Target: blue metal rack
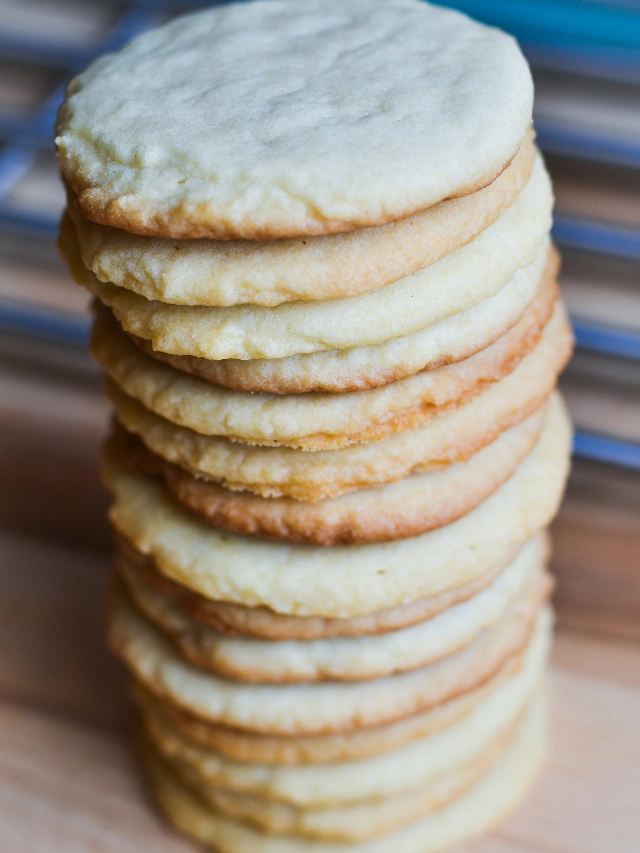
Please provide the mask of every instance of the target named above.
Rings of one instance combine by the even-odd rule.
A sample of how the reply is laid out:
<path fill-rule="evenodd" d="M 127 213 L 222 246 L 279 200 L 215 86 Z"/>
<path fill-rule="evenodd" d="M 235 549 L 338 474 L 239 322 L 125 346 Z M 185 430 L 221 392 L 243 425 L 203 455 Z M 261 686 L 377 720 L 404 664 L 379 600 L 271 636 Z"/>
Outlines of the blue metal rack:
<path fill-rule="evenodd" d="M 610 0 L 604 3 L 593 0 L 479 0 L 437 0 L 441 5 L 450 6 L 488 24 L 500 27 L 516 36 L 532 63 L 537 66 L 560 70 L 570 69 L 582 74 L 607 77 L 622 80 L 640 82 L 640 10 L 635 0 Z"/>
<path fill-rule="evenodd" d="M 615 439 L 605 436 L 581 432 L 577 432 L 574 437 L 573 452 L 576 457 L 607 463 L 640 471 L 640 445 Z"/>
<path fill-rule="evenodd" d="M 553 233 L 554 240 L 560 245 L 568 247 L 597 252 L 640 261 L 640 230 L 562 215 L 556 215 L 554 220 Z"/>
<path fill-rule="evenodd" d="M 623 0 L 608 4 L 578 0 L 483 0 L 437 0 L 515 33 L 532 62 L 540 67 L 584 73 L 640 83 L 640 6 Z M 34 212 L 17 212 L 4 202 L 11 191 L 32 168 L 40 151 L 51 149 L 53 120 L 63 96 L 63 86 L 57 87 L 35 113 L 25 118 L 0 111 L 0 184 L 0 230 L 45 240 L 55 239 L 58 227 L 57 219 Z M 117 49 L 136 35 L 161 22 L 168 15 L 202 6 L 223 5 L 234 0 L 129 0 L 115 26 L 99 44 L 82 45 L 0 34 L 0 58 L 25 62 L 56 70 L 66 77 L 103 52 Z M 60 343 L 73 347 L 86 347 L 90 321 L 76 315 L 11 302 L 0 302 L 0 330 Z M 542 148 L 553 153 L 640 167 L 640 144 L 550 123 L 540 122 L 536 128 Z M 640 260 L 640 231 L 558 215 L 554 225 L 554 240 L 562 245 Z M 640 360 L 640 336 L 623 330 L 575 321 L 574 326 L 578 345 L 593 351 Z M 576 455 L 640 470 L 640 446 L 608 437 L 577 433 L 574 448 Z"/>
<path fill-rule="evenodd" d="M 54 311 L 44 308 L 12 302 L 0 302 L 0 332 L 4 331 L 23 336 L 52 342 L 76 348 L 86 348 L 89 342 L 90 324 L 89 318 L 61 311 Z"/>
<path fill-rule="evenodd" d="M 535 125 L 538 142 L 545 152 L 633 168 L 640 168 L 640 142 L 632 139 L 620 139 L 604 133 L 581 128 L 579 129 L 539 119 L 536 119 Z"/>

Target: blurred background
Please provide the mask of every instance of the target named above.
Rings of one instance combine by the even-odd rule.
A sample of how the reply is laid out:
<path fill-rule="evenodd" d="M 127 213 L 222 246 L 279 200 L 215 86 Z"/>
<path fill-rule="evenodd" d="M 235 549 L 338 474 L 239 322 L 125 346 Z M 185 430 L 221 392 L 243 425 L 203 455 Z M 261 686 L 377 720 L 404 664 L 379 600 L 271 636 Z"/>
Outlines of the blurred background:
<path fill-rule="evenodd" d="M 555 568 L 558 578 L 557 603 L 560 625 L 629 638 L 640 638 L 640 3 L 582 0 L 459 0 L 447 4 L 516 35 L 533 67 L 536 87 L 535 126 L 553 178 L 557 200 L 554 235 L 564 257 L 562 280 L 579 347 L 562 383 L 577 427 L 574 468 L 564 508 L 555 527 Z M 34 548 L 66 547 L 86 562 L 108 552 L 109 536 L 105 519 L 106 501 L 97 477 L 97 451 L 109 417 L 97 370 L 87 354 L 88 319 L 86 294 L 72 283 L 56 252 L 55 239 L 63 198 L 52 148 L 52 125 L 67 77 L 103 51 L 113 50 L 142 31 L 185 10 L 212 3 L 92 0 L 0 0 L 0 546 L 6 571 L 28 559 Z M 81 569 L 81 582 L 72 572 L 72 584 L 100 583 Z M 16 613 L 14 599 L 4 596 Z"/>
<path fill-rule="evenodd" d="M 71 282 L 54 246 L 63 197 L 52 149 L 52 125 L 67 77 L 103 51 L 113 50 L 146 29 L 182 11 L 212 3 L 90 0 L 0 0 L 0 848 L 26 852 L 159 850 L 183 853 L 193 848 L 166 834 L 142 805 L 121 732 L 127 706 L 120 671 L 104 648 L 100 617 L 110 553 L 105 498 L 97 473 L 97 452 L 109 418 L 100 378 L 87 353 L 87 296 Z M 553 530 L 559 630 L 554 656 L 556 746 L 553 767 L 530 806 L 497 840 L 472 847 L 478 853 L 610 853 L 635 853 L 639 848 L 637 809 L 630 804 L 640 785 L 629 750 L 640 712 L 640 448 L 640 2 L 576 0 L 459 0 L 446 4 L 514 33 L 532 64 L 536 86 L 535 126 L 554 181 L 557 200 L 554 235 L 564 258 L 562 282 L 579 345 L 562 382 L 577 428 L 574 466 L 564 506 Z"/>

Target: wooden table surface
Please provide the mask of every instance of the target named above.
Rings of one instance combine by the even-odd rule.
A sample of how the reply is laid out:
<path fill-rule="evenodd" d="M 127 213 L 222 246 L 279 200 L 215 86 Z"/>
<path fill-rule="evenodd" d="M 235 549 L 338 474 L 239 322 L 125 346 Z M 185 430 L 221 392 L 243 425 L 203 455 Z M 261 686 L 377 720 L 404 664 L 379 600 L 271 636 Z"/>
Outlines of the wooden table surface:
<path fill-rule="evenodd" d="M 122 671 L 103 646 L 101 635 L 101 599 L 110 562 L 107 556 L 5 531 L 0 533 L 0 840 L 0 850 L 10 853 L 184 853 L 195 848 L 165 828 L 148 803 L 127 750 L 126 724 L 128 711 Z M 527 805 L 493 835 L 464 848 L 467 853 L 638 853 L 640 846 L 640 647 L 618 640 L 594 639 L 582 633 L 561 631 L 556 641 L 552 681 L 554 697 L 553 724 L 554 747 L 551 762 Z"/>

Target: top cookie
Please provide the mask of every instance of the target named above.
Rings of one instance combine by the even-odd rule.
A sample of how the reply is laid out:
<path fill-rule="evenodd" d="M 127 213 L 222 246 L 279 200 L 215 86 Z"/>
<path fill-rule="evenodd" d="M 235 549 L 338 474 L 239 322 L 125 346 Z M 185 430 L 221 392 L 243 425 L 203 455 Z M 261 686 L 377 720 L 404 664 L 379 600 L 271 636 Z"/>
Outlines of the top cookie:
<path fill-rule="evenodd" d="M 459 13 L 414 0 L 260 0 L 191 14 L 138 38 L 117 54 L 104 56 L 72 80 L 59 115 L 57 145 L 62 171 L 87 218 L 140 234 L 175 238 L 264 239 L 338 233 L 397 220 L 445 199 L 470 193 L 490 183 L 514 157 L 531 120 L 533 89 L 528 67 L 514 40 Z"/>

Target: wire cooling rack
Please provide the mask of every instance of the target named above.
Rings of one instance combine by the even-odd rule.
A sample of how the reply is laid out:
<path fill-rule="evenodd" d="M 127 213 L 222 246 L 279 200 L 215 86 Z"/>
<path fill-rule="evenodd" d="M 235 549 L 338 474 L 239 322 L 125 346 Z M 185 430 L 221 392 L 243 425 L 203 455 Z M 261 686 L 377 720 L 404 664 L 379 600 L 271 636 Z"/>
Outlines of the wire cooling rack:
<path fill-rule="evenodd" d="M 46 21 L 39 27 L 3 26 L 0 13 L 0 62 L 22 64 L 46 71 L 55 82 L 37 105 L 27 112 L 0 108 L 0 232 L 21 238 L 53 242 L 58 229 L 59 211 L 10 204 L 11 193 L 37 169 L 39 160 L 52 150 L 53 123 L 68 77 L 102 53 L 117 49 L 138 34 L 179 13 L 201 7 L 227 4 L 194 0 L 131 0 L 127 2 L 102 1 L 91 4 L 94 11 L 100 8 L 106 21 L 97 37 L 93 34 L 64 34 L 64 22 L 47 32 Z M 446 4 L 512 31 L 520 40 L 533 65 L 541 68 L 602 77 L 640 86 L 640 13 L 623 0 L 611 7 L 582 0 L 522 0 L 517 5 L 508 0 L 444 0 Z M 542 148 L 550 153 L 640 168 L 640 138 L 618 138 L 609 133 L 542 118 L 535 123 Z M 13 301 L 0 300 L 0 330 L 54 341 L 74 347 L 86 346 L 89 321 L 81 316 Z M 558 245 L 640 260 L 640 230 L 564 215 L 556 216 L 553 235 Z M 573 324 L 579 346 L 588 350 L 640 362 L 640 334 L 576 319 Z M 574 451 L 579 455 L 640 470 L 640 445 L 596 434 L 577 433 Z M 20 7 L 30 13 L 35 24 L 45 8 L 41 0 L 21 0 Z M 61 0 L 73 9 L 73 2 L 80 16 L 89 8 L 78 0 Z"/>

